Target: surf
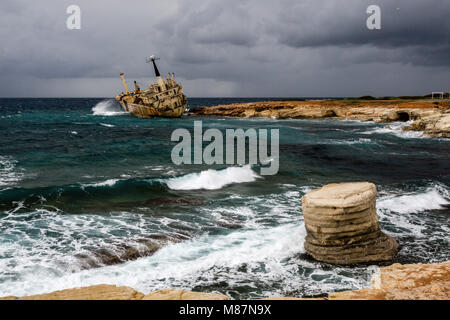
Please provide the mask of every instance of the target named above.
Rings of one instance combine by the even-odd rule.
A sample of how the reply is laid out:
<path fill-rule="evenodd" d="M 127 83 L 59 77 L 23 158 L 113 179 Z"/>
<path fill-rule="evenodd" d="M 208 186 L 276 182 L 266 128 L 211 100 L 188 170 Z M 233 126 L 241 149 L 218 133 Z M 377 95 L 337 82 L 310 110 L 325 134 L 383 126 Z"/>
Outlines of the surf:
<path fill-rule="evenodd" d="M 168 179 L 166 183 L 169 188 L 173 190 L 197 190 L 201 189 L 212 190 L 217 190 L 231 184 L 240 183 L 252 182 L 261 177 L 252 170 L 250 165 L 239 167 L 230 167 L 220 170 L 216 170 L 210 169 L 196 173 L 189 174 L 182 176 Z"/>
<path fill-rule="evenodd" d="M 93 115 L 98 116 L 112 116 L 123 115 L 127 114 L 127 113 L 123 111 L 117 103 L 112 99 L 107 99 L 97 103 L 92 109 L 92 111 Z"/>

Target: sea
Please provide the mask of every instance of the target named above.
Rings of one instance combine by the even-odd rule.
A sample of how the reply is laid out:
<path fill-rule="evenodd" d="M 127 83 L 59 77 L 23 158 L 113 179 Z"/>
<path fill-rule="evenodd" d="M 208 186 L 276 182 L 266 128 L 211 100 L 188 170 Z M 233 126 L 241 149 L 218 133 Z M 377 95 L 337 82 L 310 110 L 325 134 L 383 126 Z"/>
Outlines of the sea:
<path fill-rule="evenodd" d="M 40 99 L 0 99 L 0 296 L 23 296 L 104 283 L 131 287 L 144 293 L 166 288 L 223 293 L 234 299 L 286 296 L 321 296 L 331 292 L 367 287 L 378 266 L 368 265 L 343 267 L 314 261 L 303 249 L 305 231 L 301 203 L 304 194 L 325 184 L 338 182 L 367 181 L 375 183 L 378 191 L 377 208 L 381 229 L 399 241 L 400 250 L 394 261 L 400 263 L 429 263 L 449 260 L 450 204 L 450 140 L 424 137 L 421 132 L 401 131 L 408 122 L 383 124 L 350 120 L 322 119 L 317 120 L 250 118 L 229 118 L 184 116 L 178 119 L 140 119 L 122 111 L 113 98 Z M 171 159 L 171 151 L 177 142 L 170 141 L 174 129 L 183 128 L 192 132 L 194 123 L 200 119 L 204 129 L 216 128 L 222 131 L 232 128 L 279 129 L 279 170 L 276 175 L 262 176 L 259 165 L 175 165 Z M 189 98 L 189 107 L 256 101 L 280 100 L 278 98 Z"/>

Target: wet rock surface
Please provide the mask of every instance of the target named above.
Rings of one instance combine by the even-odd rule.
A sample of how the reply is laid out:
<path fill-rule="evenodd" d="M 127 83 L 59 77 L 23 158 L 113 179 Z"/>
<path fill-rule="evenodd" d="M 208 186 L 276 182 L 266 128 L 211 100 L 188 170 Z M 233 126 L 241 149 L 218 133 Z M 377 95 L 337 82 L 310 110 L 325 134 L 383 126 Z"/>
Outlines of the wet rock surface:
<path fill-rule="evenodd" d="M 374 184 L 366 182 L 331 184 L 312 191 L 302 197 L 303 214 L 307 233 L 304 246 L 306 251 L 316 260 L 328 263 L 346 265 L 384 261 L 392 260 L 398 249 L 398 244 L 396 240 L 382 232 L 379 228 L 376 207 L 376 188 Z"/>

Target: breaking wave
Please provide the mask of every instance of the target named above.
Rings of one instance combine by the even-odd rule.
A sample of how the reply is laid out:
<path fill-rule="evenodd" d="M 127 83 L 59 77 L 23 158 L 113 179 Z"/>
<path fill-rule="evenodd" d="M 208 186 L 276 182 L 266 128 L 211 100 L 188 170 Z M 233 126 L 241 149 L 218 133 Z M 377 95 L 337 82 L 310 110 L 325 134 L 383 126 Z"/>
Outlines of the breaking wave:
<path fill-rule="evenodd" d="M 404 122 L 392 123 L 384 127 L 379 127 L 368 130 L 364 132 L 360 132 L 363 134 L 391 134 L 401 138 L 424 138 L 423 132 L 419 131 L 404 131 L 403 128 L 411 124 L 413 122 L 411 121 L 407 121 L 409 122 Z"/>
<path fill-rule="evenodd" d="M 87 184 L 82 184 L 82 187 L 103 187 L 107 186 L 111 187 L 115 185 L 119 180 L 120 179 L 109 179 L 102 182 Z"/>
<path fill-rule="evenodd" d="M 106 99 L 96 104 L 92 109 L 93 115 L 108 116 L 122 115 L 126 114 L 125 112 L 121 110 L 119 105 L 112 99 Z"/>
<path fill-rule="evenodd" d="M 251 169 L 250 164 L 242 167 L 231 167 L 221 170 L 215 170 L 211 169 L 178 177 L 169 179 L 166 183 L 169 188 L 173 190 L 195 190 L 202 189 L 213 190 L 220 189 L 225 186 L 230 184 L 237 183 L 254 182 L 259 176 Z"/>
<path fill-rule="evenodd" d="M 388 210 L 400 213 L 416 213 L 428 210 L 435 210 L 444 209 L 444 206 L 450 205 L 450 195 L 448 190 L 439 184 L 434 185 L 429 187 L 421 193 L 414 193 L 398 195 L 390 195 L 383 197 L 377 201 L 377 207 L 382 210 Z"/>
<path fill-rule="evenodd" d="M 425 188 L 421 188 L 413 192 L 398 190 L 379 197 L 377 203 L 380 225 L 383 230 L 396 238 L 402 246 L 398 254 L 396 259 L 402 263 L 415 263 L 425 261 L 429 263 L 443 261 L 448 259 L 448 235 L 450 231 L 448 224 L 448 216 L 450 201 L 449 189 L 445 185 L 438 183 L 434 183 Z"/>

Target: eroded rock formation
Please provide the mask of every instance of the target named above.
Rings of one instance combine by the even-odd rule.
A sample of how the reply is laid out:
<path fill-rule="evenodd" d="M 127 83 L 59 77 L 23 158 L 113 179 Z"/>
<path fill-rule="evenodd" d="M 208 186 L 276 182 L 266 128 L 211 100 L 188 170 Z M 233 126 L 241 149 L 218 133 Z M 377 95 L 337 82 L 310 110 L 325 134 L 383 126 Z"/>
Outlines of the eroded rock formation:
<path fill-rule="evenodd" d="M 307 233 L 304 246 L 307 252 L 316 260 L 329 263 L 346 265 L 350 264 L 365 263 L 391 260 L 397 252 L 398 246 L 397 241 L 379 230 L 378 217 L 376 210 L 376 188 L 374 184 L 366 182 L 352 183 L 330 184 L 310 192 L 303 196 L 302 201 L 303 214 Z"/>

